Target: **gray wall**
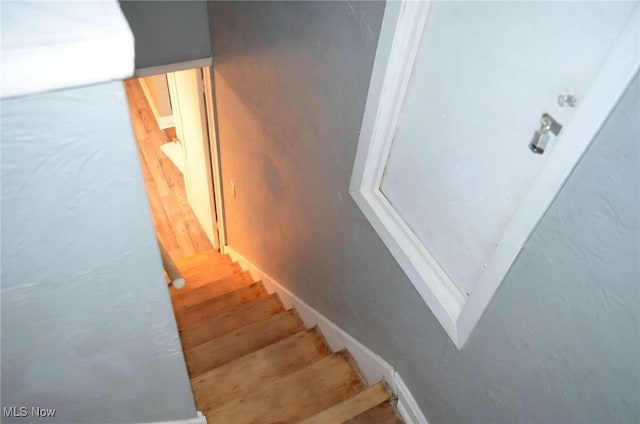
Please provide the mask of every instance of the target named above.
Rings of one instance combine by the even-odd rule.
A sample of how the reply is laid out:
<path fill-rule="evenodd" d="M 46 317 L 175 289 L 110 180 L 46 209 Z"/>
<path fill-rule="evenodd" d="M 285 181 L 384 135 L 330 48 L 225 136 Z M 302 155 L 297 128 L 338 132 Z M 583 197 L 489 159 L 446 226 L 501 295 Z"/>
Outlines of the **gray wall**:
<path fill-rule="evenodd" d="M 135 65 L 136 69 L 170 64 L 211 57 L 206 1 L 126 1 L 120 0 L 120 5 L 134 35 L 135 41 Z"/>
<path fill-rule="evenodd" d="M 2 101 L 1 188 L 2 194 L 1 366 L 2 406 L 57 408 L 55 420 L 43 418 L 41 422 L 78 423 L 138 423 L 195 417 L 195 408 L 156 242 L 122 82 L 104 84 Z M 3 418 L 2 422 L 38 422 L 35 418 Z"/>
<path fill-rule="evenodd" d="M 637 78 L 526 245 L 465 348 L 457 350 L 349 196 L 348 188 L 384 4 L 380 3 L 211 3 L 209 9 L 215 69 L 215 86 L 229 244 L 396 367 L 431 423 L 596 422 L 639 422 L 639 224 L 639 88 Z M 237 182 L 237 197 L 230 196 L 230 180 Z"/>

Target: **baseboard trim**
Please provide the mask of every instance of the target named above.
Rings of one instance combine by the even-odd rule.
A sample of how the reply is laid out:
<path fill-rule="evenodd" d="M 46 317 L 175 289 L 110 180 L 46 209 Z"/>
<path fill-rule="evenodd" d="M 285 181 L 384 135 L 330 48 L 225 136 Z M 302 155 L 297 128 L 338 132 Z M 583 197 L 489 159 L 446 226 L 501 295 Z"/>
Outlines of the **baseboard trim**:
<path fill-rule="evenodd" d="M 146 83 L 144 79 L 140 78 L 138 80 L 156 121 L 160 129 L 163 130 L 175 126 L 174 119 L 173 115 L 163 116 L 160 115 L 153 100 L 150 90 Z"/>
<path fill-rule="evenodd" d="M 415 399 L 399 374 L 394 371 L 394 386 L 397 392 L 396 393 L 398 400 L 396 406 L 399 413 L 407 424 L 428 424 L 428 422 L 418 405 Z"/>
<path fill-rule="evenodd" d="M 208 424 L 205 416 L 199 411 L 197 411 L 197 417 L 193 418 L 184 419 L 178 420 L 164 421 L 160 421 L 148 423 L 148 422 L 143 424 Z"/>
<path fill-rule="evenodd" d="M 317 325 L 325 337 L 330 348 L 335 352 L 343 349 L 347 349 L 358 366 L 363 377 L 368 384 L 373 384 L 383 380 L 398 398 L 397 408 L 402 417 L 407 424 L 428 424 L 417 403 L 399 375 L 391 365 L 334 323 L 309 305 L 278 282 L 273 278 L 234 249 L 228 245 L 224 247 L 223 252 L 229 255 L 233 261 L 238 263 L 243 270 L 249 271 L 254 280 L 261 280 L 269 293 L 277 293 L 286 308 L 294 307 L 307 327 L 312 327 Z"/>
<path fill-rule="evenodd" d="M 175 126 L 175 123 L 173 115 L 169 115 L 167 116 L 160 116 L 157 118 L 158 124 L 160 129 L 164 130 L 165 129 L 170 128 Z"/>

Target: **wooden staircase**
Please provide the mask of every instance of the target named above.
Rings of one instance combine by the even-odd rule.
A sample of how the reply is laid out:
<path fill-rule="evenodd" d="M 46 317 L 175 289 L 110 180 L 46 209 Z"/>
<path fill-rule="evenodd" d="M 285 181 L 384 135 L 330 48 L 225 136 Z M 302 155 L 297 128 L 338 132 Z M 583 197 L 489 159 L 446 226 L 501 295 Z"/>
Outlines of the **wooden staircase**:
<path fill-rule="evenodd" d="M 291 423 L 296 422 L 324 424 L 337 423 L 367 423 L 396 424 L 401 422 L 389 401 L 390 396 L 383 382 L 367 387 L 348 352 L 343 351 L 332 354 L 318 328 L 306 329 L 295 310 L 286 310 L 276 294 L 268 294 L 262 282 L 256 282 L 226 255 L 222 255 L 216 251 L 208 251 L 176 262 L 186 279 L 186 287 L 180 290 L 170 288 L 173 305 L 197 408 L 205 414 L 209 424 L 228 423 Z"/>

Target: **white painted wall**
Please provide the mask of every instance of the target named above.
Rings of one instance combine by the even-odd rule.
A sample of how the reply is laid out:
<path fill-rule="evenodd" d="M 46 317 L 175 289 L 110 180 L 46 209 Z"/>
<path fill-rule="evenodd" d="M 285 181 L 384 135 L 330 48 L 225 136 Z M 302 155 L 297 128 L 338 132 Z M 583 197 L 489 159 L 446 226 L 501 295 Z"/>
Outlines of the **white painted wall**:
<path fill-rule="evenodd" d="M 160 129 L 175 127 L 166 75 L 161 74 L 140 78 L 138 79 L 157 123 Z"/>
<path fill-rule="evenodd" d="M 122 82 L 113 82 L 2 101 L 1 185 L 2 249 L 1 310 L 2 406 L 36 406 L 58 409 L 55 418 L 41 420 L 53 423 L 140 423 L 195 418 L 196 412 L 155 237 Z M 34 419 L 2 417 L 2 423 L 40 422 Z"/>
<path fill-rule="evenodd" d="M 532 154 L 528 145 L 543 113 L 548 112 L 566 127 L 574 109 L 558 107 L 557 95 L 569 91 L 580 98 L 584 96 L 636 3 L 582 3 L 436 2 L 431 7 L 382 181 L 381 190 L 397 211 L 462 292 L 468 294 L 473 291 L 481 274 L 494 255 L 496 246 L 516 211 L 553 149 L 541 156 Z M 562 133 L 557 142 L 562 144 Z"/>
<path fill-rule="evenodd" d="M 166 75 L 155 75 L 150 77 L 153 81 L 156 93 L 156 99 L 158 111 L 160 116 L 168 116 L 172 114 Z"/>

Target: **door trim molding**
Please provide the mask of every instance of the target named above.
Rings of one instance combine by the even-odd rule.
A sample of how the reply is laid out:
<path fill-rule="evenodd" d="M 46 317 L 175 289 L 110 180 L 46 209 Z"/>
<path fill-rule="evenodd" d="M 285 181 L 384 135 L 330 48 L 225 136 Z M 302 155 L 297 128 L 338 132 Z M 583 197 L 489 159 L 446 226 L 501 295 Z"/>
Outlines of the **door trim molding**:
<path fill-rule="evenodd" d="M 223 254 L 226 244 L 226 232 L 224 210 L 224 205 L 219 143 L 217 133 L 218 129 L 217 124 L 216 115 L 214 76 L 213 67 L 208 66 L 203 68 L 203 76 L 205 105 L 207 116 L 207 121 L 211 170 L 211 175 L 214 193 L 213 199 L 214 203 L 214 219 L 218 241 L 219 250 Z"/>
<path fill-rule="evenodd" d="M 154 66 L 136 69 L 133 76 L 136 77 L 144 77 L 190 69 L 195 68 L 207 67 L 212 66 L 213 62 L 212 57 L 205 57 L 205 58 L 173 63 L 164 65 Z"/>
<path fill-rule="evenodd" d="M 174 118 L 176 126 L 176 133 L 182 147 L 184 162 L 184 169 L 183 176 L 187 200 L 210 242 L 215 249 L 219 250 L 215 209 L 215 197 L 212 168 L 210 159 L 211 151 L 211 146 L 205 95 L 205 89 L 201 67 L 187 70 L 167 73 L 167 79 Z M 188 139 L 183 132 L 185 128 L 192 128 L 193 116 L 185 113 L 183 105 L 184 96 L 194 92 L 197 96 L 199 120 L 197 119 L 199 129 L 200 139 L 192 137 Z M 190 121 L 184 118 L 191 117 Z M 185 125 L 185 121 L 190 123 Z"/>
<path fill-rule="evenodd" d="M 350 193 L 356 202 L 454 343 L 459 349 L 463 347 L 528 238 L 622 95 L 640 66 L 640 47 L 637 42 L 640 26 L 639 6 L 635 8 L 584 98 L 563 131 L 562 142 L 552 146 L 553 153 L 546 161 L 539 176 L 530 188 L 498 243 L 495 253 L 477 282 L 475 290 L 468 296 L 461 293 L 432 255 L 418 239 L 380 190 L 380 184 L 414 63 L 429 11 L 430 3 L 405 1 L 388 3 L 384 16 L 350 185 Z"/>

